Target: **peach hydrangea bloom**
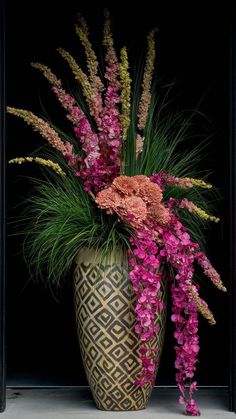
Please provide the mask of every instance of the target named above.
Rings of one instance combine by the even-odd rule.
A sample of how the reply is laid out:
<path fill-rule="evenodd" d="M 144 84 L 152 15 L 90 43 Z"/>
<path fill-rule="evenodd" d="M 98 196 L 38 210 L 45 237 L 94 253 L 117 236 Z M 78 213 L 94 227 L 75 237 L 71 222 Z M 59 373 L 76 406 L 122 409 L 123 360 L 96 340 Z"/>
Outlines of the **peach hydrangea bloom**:
<path fill-rule="evenodd" d="M 123 175 L 124 176 L 120 176 L 115 179 L 114 180 L 112 184 L 120 192 L 124 194 L 124 195 L 128 195 L 130 196 L 138 192 L 139 188 L 139 186 L 135 179 L 131 177 Z"/>
<path fill-rule="evenodd" d="M 160 225 L 164 225 L 168 223 L 169 219 L 169 214 L 168 209 L 166 209 L 162 201 L 162 192 L 158 185 L 151 182 L 148 177 L 141 175 L 130 177 L 122 175 L 116 178 L 115 179 L 110 186 L 98 193 L 96 198 L 96 202 L 100 208 L 105 209 L 108 214 L 117 213 L 118 217 L 134 227 L 140 226 L 144 221 L 149 219 L 155 221 Z"/>
<path fill-rule="evenodd" d="M 167 224 L 168 223 L 170 218 L 168 210 L 165 208 L 163 204 L 160 203 L 156 205 L 150 205 L 148 208 L 148 217 L 156 221 L 158 224 L 163 225 Z"/>
<path fill-rule="evenodd" d="M 130 213 L 134 218 L 137 221 L 143 221 L 146 219 L 147 215 L 147 207 L 144 201 L 139 197 L 135 196 L 130 196 L 132 197 L 125 197 L 123 201 L 123 208 L 127 213 L 129 217 Z"/>
<path fill-rule="evenodd" d="M 134 178 L 137 183 L 138 181 L 139 187 L 139 188 L 146 184 L 150 182 L 149 178 L 147 176 L 143 175 L 135 175 L 137 176 L 133 176 L 133 180 Z"/>
<path fill-rule="evenodd" d="M 100 208 L 105 209 L 106 209 L 108 214 L 112 214 L 117 208 L 121 203 L 122 199 L 122 197 L 115 191 L 113 187 L 109 187 L 99 192 L 96 197 L 96 202 Z"/>
<path fill-rule="evenodd" d="M 159 204 L 162 200 L 162 194 L 161 190 L 158 185 L 151 182 L 147 182 L 146 185 L 144 182 L 141 186 L 138 195 L 146 202 L 151 205 L 154 204 Z"/>

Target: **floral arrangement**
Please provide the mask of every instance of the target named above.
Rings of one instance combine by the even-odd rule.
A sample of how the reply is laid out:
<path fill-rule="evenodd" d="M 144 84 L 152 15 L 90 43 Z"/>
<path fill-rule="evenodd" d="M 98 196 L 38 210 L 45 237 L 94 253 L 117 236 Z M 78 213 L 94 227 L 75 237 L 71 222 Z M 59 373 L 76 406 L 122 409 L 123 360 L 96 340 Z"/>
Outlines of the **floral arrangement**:
<path fill-rule="evenodd" d="M 64 109 L 71 128 L 65 132 L 47 120 L 37 116 L 30 111 L 8 107 L 8 112 L 21 118 L 43 137 L 52 148 L 42 150 L 42 155 L 11 159 L 10 163 L 37 162 L 47 170 L 52 170 L 52 180 L 47 176 L 45 181 L 36 181 L 35 190 L 28 202 L 26 246 L 28 246 L 29 262 L 45 275 L 45 265 L 48 279 L 57 282 L 62 273 L 70 269 L 77 251 L 84 246 L 94 246 L 103 249 L 104 256 L 117 246 L 127 251 L 130 267 L 130 278 L 136 297 L 136 331 L 142 343 L 140 352 L 141 370 L 135 384 L 142 386 L 148 381 L 153 382 L 156 365 L 155 349 L 151 347 L 153 337 L 158 331 L 154 321 L 157 310 L 163 308 L 163 302 L 157 298 L 162 278 L 168 272 L 171 285 L 172 307 L 171 319 L 175 325 L 176 353 L 176 382 L 181 393 L 180 403 L 185 405 L 187 415 L 200 415 L 199 410 L 193 397 L 198 385 L 194 379 L 199 350 L 198 319 L 199 311 L 213 326 L 215 319 L 207 304 L 200 296 L 200 288 L 195 279 L 196 263 L 219 290 L 226 291 L 218 273 L 212 266 L 203 249 L 203 228 L 206 221 L 219 222 L 218 218 L 207 214 L 207 194 L 213 186 L 204 180 L 195 178 L 199 158 L 199 147 L 183 152 L 180 146 L 187 137 L 191 120 L 180 114 L 165 115 L 165 104 L 160 103 L 153 77 L 155 61 L 155 39 L 156 29 L 150 32 L 147 39 L 147 53 L 144 68 L 137 70 L 132 81 L 126 48 L 122 48 L 119 59 L 114 48 L 109 12 L 105 11 L 103 44 L 105 51 L 105 68 L 104 77 L 100 73 L 99 64 L 89 39 L 89 31 L 85 20 L 81 17 L 75 31 L 85 49 L 88 75 L 82 70 L 69 52 L 61 48 L 57 51 L 67 61 L 78 83 L 78 91 L 72 94 L 65 90 L 60 79 L 45 65 L 37 63 L 31 64 L 46 77 L 56 98 Z"/>

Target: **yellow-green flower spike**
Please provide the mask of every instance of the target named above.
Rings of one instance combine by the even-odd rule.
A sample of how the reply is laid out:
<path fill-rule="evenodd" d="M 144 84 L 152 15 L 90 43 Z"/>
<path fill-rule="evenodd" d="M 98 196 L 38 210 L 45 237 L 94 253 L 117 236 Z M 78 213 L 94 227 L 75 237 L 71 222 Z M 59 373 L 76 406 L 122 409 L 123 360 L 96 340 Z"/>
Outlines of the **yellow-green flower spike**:
<path fill-rule="evenodd" d="M 89 36 L 89 31 L 87 23 L 84 17 L 80 14 L 79 13 L 78 19 L 79 17 L 78 21 L 79 19 L 79 25 L 82 30 L 87 37 Z"/>
<path fill-rule="evenodd" d="M 192 212 L 199 216 L 201 218 L 207 221 L 211 221 L 216 223 L 220 221 L 220 218 L 207 214 L 204 210 L 200 208 L 195 205 L 192 208 Z"/>
<path fill-rule="evenodd" d="M 58 87 L 56 88 L 61 88 L 61 82 L 53 73 L 50 68 L 43 64 L 39 63 L 31 63 L 31 65 L 32 67 L 41 71 L 45 77 L 52 85 Z"/>
<path fill-rule="evenodd" d="M 194 213 L 200 217 L 201 218 L 207 221 L 219 222 L 220 220 L 218 217 L 212 216 L 208 214 L 202 209 L 197 206 L 197 205 L 185 198 L 180 202 L 180 208 L 186 208 L 190 211 L 188 212 Z"/>
<path fill-rule="evenodd" d="M 57 50 L 62 57 L 67 61 L 75 77 L 80 83 L 82 87 L 84 96 L 89 99 L 90 99 L 92 95 L 92 91 L 90 83 L 87 76 L 81 69 L 78 65 L 75 59 L 71 56 L 69 52 L 68 52 L 62 48 L 58 48 Z"/>
<path fill-rule="evenodd" d="M 12 159 L 8 162 L 11 164 L 21 164 L 27 162 L 35 162 L 43 166 L 49 167 L 50 168 L 56 172 L 58 174 L 62 176 L 66 176 L 65 172 L 64 172 L 58 164 L 48 159 L 44 159 L 39 157 L 32 158 L 34 157 L 19 157 Z"/>
<path fill-rule="evenodd" d="M 113 38 L 111 28 L 111 20 L 109 11 L 106 8 L 104 11 L 105 22 L 104 23 L 103 40 L 103 45 L 108 48 L 113 48 Z"/>
<path fill-rule="evenodd" d="M 78 36 L 81 42 L 84 47 L 87 61 L 87 65 L 89 72 L 90 76 L 89 78 L 94 90 L 100 91 L 103 90 L 103 85 L 101 79 L 97 76 L 98 66 L 98 61 L 95 53 L 89 40 L 88 35 L 89 35 L 87 26 L 85 21 L 82 17 L 80 20 L 81 26 L 76 25 L 75 30 L 76 28 L 76 33 Z"/>
<path fill-rule="evenodd" d="M 216 323 L 216 322 L 212 313 L 205 302 L 205 301 L 200 298 L 196 290 L 191 286 L 190 287 L 190 291 L 192 295 L 194 302 L 197 308 L 204 318 L 208 321 L 210 325 L 215 325 Z"/>
<path fill-rule="evenodd" d="M 201 179 L 189 178 L 185 177 L 187 178 L 181 178 L 185 181 L 190 183 L 195 186 L 207 189 L 211 189 L 213 186 L 213 185 L 202 180 Z"/>

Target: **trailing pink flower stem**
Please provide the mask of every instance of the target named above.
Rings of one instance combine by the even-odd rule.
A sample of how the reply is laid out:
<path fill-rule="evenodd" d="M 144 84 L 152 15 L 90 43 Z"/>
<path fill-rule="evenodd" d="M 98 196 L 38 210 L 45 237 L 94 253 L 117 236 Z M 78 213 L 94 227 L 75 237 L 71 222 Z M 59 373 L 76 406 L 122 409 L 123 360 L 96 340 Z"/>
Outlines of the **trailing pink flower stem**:
<path fill-rule="evenodd" d="M 131 268 L 130 277 L 136 297 L 137 301 L 135 309 L 137 322 L 135 328 L 136 333 L 138 334 L 142 343 L 140 347 L 141 365 L 141 374 L 135 383 L 142 386 L 147 382 L 151 382 L 154 386 L 155 373 L 157 366 L 157 358 L 156 353 L 159 349 L 152 346 L 152 341 L 159 329 L 155 324 L 155 319 L 158 311 L 164 308 L 163 300 L 157 297 L 161 286 L 162 273 L 160 269 L 161 262 L 157 244 L 153 241 L 152 233 L 147 229 L 139 230 L 136 232 L 135 237 L 130 238 L 130 242 L 133 250 L 129 252 L 129 260 Z"/>

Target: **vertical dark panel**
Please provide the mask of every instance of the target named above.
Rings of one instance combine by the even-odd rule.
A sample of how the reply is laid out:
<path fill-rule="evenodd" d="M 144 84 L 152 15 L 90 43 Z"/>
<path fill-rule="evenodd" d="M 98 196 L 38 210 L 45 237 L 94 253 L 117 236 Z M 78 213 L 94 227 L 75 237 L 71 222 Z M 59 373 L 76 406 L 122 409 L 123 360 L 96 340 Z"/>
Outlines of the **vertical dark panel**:
<path fill-rule="evenodd" d="M 230 410 L 236 412 L 236 304 L 235 300 L 236 292 L 236 18 L 235 13 L 233 13 L 231 47 L 231 66 L 230 89 L 231 93 L 230 100 L 230 121 L 231 125 L 230 146 L 230 210 L 231 235 L 230 239 L 231 275 L 231 308 L 230 312 L 231 328 L 231 359 L 230 366 L 231 364 L 230 375 Z"/>
<path fill-rule="evenodd" d="M 0 86 L 0 159 L 0 175 L 1 179 L 0 184 L 0 220 L 1 224 L 0 229 L 0 410 L 1 412 L 5 410 L 5 24 L 5 1 L 3 0 L 0 4 L 0 32 L 1 30 L 0 39 L 0 75 L 1 79 Z"/>

